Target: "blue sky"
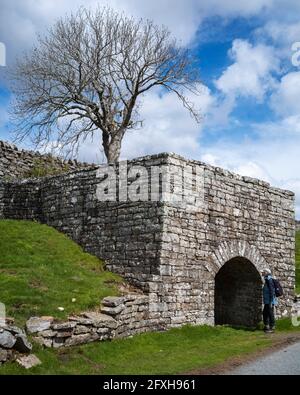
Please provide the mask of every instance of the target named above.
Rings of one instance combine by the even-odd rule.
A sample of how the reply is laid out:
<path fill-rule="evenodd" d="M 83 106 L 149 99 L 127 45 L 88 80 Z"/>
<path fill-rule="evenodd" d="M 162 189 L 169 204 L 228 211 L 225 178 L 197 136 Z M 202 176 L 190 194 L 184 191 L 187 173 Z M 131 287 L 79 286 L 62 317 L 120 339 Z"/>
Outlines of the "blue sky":
<path fill-rule="evenodd" d="M 297 198 L 297 212 L 300 217 L 300 66 L 292 64 L 292 44 L 300 41 L 300 4 L 299 0 L 183 0 L 154 0 L 150 2 L 134 0 L 111 0 L 109 5 L 134 16 L 150 18 L 159 24 L 165 24 L 184 46 L 191 48 L 198 55 L 204 93 L 199 97 L 190 97 L 202 111 L 203 119 L 200 125 L 195 123 L 173 95 L 153 91 L 143 98 L 141 114 L 145 122 L 142 130 L 128 134 L 123 143 L 122 157 L 127 158 L 164 151 L 171 151 L 246 175 L 263 179 L 276 186 L 295 191 Z M 29 49 L 37 32 L 43 32 L 58 17 L 77 8 L 82 2 L 78 0 L 63 0 L 56 2 L 49 0 L 12 0 L 8 2 L 0 0 L 0 39 L 7 47 L 7 67 L 0 67 L 0 139 L 10 140 L 11 126 L 8 115 L 10 95 L 7 85 L 6 72 L 23 51 Z M 100 142 L 86 142 L 80 151 L 80 159 L 90 161 L 101 161 Z M 85 0 L 84 4 L 93 7 L 106 1 Z"/>

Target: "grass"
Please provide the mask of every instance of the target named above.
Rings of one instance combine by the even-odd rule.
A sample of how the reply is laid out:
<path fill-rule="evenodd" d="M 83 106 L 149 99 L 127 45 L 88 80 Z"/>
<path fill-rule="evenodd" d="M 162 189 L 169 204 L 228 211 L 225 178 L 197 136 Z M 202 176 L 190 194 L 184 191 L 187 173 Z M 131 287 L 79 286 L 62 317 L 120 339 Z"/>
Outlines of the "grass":
<path fill-rule="evenodd" d="M 41 158 L 35 159 L 33 163 L 33 167 L 28 171 L 24 173 L 22 178 L 36 178 L 49 176 L 54 175 L 56 175 L 68 172 L 70 170 L 70 166 L 66 163 L 62 165 L 58 166 L 54 158 L 52 158 L 50 154 L 46 158 L 49 160 L 45 161 L 45 157 Z"/>
<path fill-rule="evenodd" d="M 300 231 L 296 232 L 296 293 L 299 294 L 300 294 Z"/>
<path fill-rule="evenodd" d="M 3 365 L 0 369 L 0 374 L 57 374 L 61 375 L 70 374 L 86 374 L 90 375 L 97 374 L 117 374 L 121 375 L 144 374 L 171 374 L 186 373 L 195 369 L 208 368 L 216 365 L 236 356 L 243 356 L 272 345 L 272 340 L 261 332 L 254 332 L 242 330 L 236 330 L 228 327 L 186 326 L 179 329 L 175 329 L 162 333 L 149 333 L 111 342 L 97 343 L 62 350 L 46 350 L 36 347 L 34 353 L 42 360 L 42 365 L 26 371 L 15 363 Z"/>
<path fill-rule="evenodd" d="M 18 325 L 23 325 L 30 316 L 52 315 L 58 318 L 65 318 L 68 314 L 82 311 L 98 306 L 103 297 L 116 294 L 116 283 L 122 280 L 117 276 L 104 270 L 102 261 L 86 253 L 76 244 L 64 235 L 45 225 L 27 221 L 0 220 L 0 301 L 6 305 L 7 315 L 14 317 Z M 57 307 L 63 307 L 64 311 L 60 312 Z M 76 302 L 71 302 L 74 297 Z"/>

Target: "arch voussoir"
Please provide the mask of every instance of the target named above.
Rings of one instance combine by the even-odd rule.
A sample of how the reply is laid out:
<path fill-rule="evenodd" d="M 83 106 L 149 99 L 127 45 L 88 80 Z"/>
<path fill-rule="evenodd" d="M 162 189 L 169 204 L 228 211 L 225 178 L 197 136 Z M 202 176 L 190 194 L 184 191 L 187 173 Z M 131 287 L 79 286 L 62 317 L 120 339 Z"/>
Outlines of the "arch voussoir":
<path fill-rule="evenodd" d="M 242 257 L 247 259 L 255 266 L 258 271 L 261 271 L 267 264 L 264 258 L 261 254 L 258 248 L 254 245 L 250 245 L 247 241 L 243 240 L 236 240 L 228 242 L 226 241 L 221 242 L 217 249 L 214 252 L 211 257 L 211 263 L 210 268 L 212 273 L 217 274 L 220 269 L 230 260 L 237 257 Z"/>

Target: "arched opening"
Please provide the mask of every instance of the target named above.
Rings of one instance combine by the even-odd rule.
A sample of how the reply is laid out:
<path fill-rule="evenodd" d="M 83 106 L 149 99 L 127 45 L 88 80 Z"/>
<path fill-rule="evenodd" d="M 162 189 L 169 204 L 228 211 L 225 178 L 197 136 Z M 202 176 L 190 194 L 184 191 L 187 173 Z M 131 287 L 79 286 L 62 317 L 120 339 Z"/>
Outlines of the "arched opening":
<path fill-rule="evenodd" d="M 261 320 L 262 300 L 262 282 L 260 274 L 252 263 L 247 258 L 237 257 L 230 260 L 220 269 L 215 278 L 215 325 L 226 325 L 252 327 L 256 327 Z"/>

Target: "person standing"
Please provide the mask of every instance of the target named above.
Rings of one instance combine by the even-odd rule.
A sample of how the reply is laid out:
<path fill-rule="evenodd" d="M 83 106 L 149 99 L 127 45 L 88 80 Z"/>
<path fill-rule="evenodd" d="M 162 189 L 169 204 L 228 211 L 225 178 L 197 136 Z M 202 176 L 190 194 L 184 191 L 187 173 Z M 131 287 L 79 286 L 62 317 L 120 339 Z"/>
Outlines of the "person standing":
<path fill-rule="evenodd" d="M 265 280 L 263 288 L 263 297 L 264 307 L 263 311 L 264 331 L 267 333 L 274 333 L 275 327 L 275 307 L 278 304 L 275 291 L 275 288 L 271 271 L 270 269 L 265 269 L 261 272 Z"/>

